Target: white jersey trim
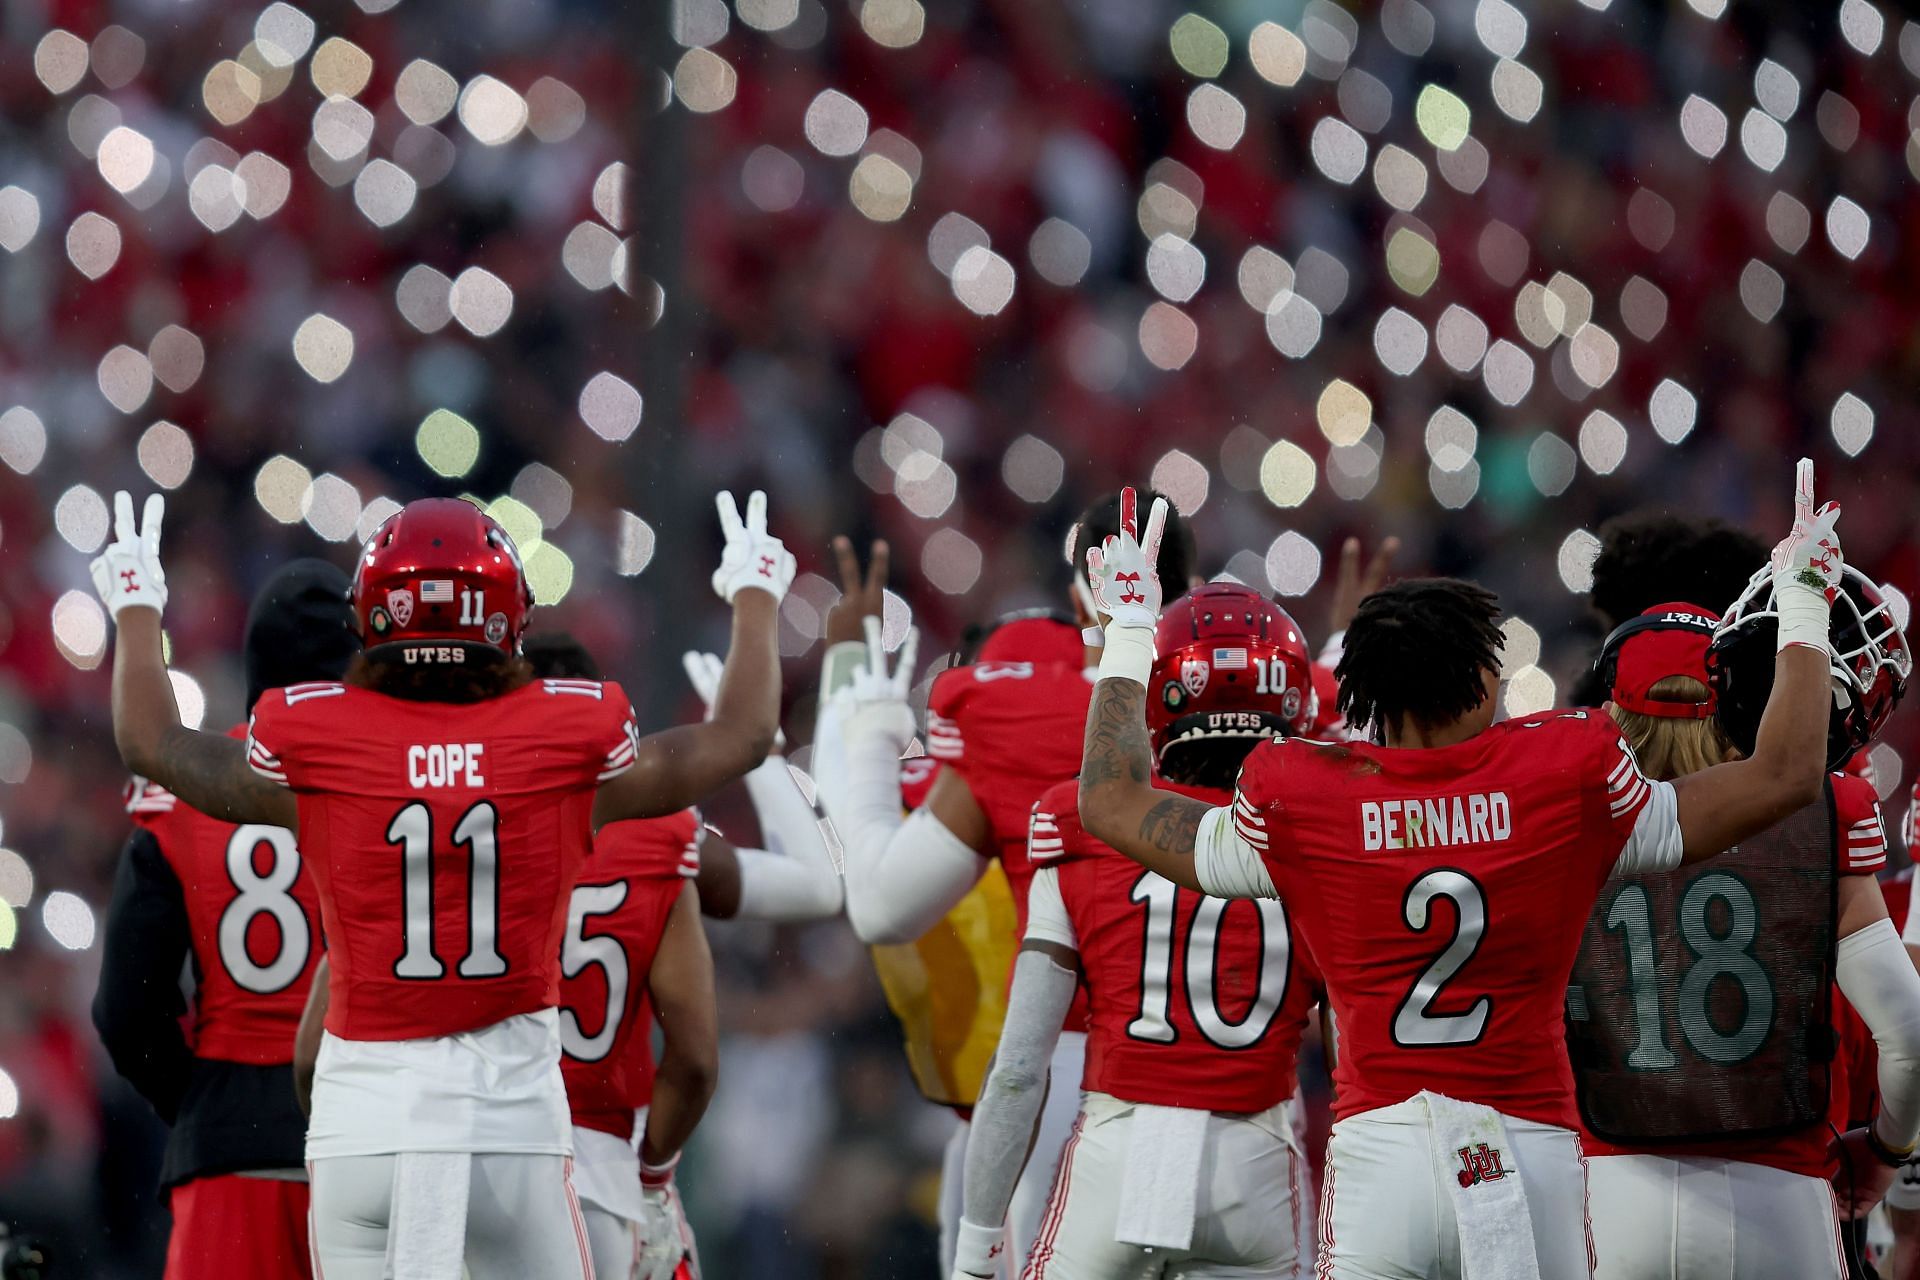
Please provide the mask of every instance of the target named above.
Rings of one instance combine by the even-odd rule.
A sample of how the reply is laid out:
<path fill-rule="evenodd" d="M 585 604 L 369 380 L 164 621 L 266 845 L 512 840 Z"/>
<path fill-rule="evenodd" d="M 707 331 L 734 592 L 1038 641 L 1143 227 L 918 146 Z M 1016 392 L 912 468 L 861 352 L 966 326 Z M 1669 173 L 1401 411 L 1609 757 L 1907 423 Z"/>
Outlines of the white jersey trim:
<path fill-rule="evenodd" d="M 1265 843 L 1258 848 L 1249 842 L 1243 822 L 1243 800 L 1237 793 L 1234 804 L 1214 808 L 1202 817 L 1195 838 L 1194 867 L 1196 879 L 1207 895 L 1224 898 L 1277 898 L 1278 894 L 1262 859 Z"/>
<path fill-rule="evenodd" d="M 1079 948 L 1078 939 L 1058 885 L 1057 867 L 1040 867 L 1030 883 L 1028 893 L 1028 923 L 1025 935 L 1026 940 L 1052 943 L 1075 950 Z"/>
<path fill-rule="evenodd" d="M 1634 874 L 1671 870 L 1681 865 L 1684 855 L 1684 839 L 1678 819 L 1677 796 L 1671 782 L 1641 778 L 1647 793 L 1646 802 L 1613 868 L 1613 875 Z"/>

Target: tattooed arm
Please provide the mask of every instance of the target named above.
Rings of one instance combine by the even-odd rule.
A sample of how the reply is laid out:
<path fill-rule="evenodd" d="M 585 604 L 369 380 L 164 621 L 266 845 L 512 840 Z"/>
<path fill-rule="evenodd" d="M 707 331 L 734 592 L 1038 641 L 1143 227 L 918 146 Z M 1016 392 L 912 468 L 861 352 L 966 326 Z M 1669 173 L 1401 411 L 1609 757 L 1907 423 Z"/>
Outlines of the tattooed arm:
<path fill-rule="evenodd" d="M 118 618 L 112 689 L 112 704 L 116 744 L 126 765 L 137 774 L 159 783 L 194 808 L 211 817 L 232 823 L 261 823 L 293 828 L 297 822 L 295 794 L 255 774 L 248 763 L 245 743 L 238 739 L 193 730 L 182 725 L 163 658 L 159 611 L 146 608 L 126 608 Z"/>
<path fill-rule="evenodd" d="M 1184 887 L 1205 893 L 1196 877 L 1193 854 L 1200 821 L 1213 809 L 1207 803 L 1152 786 L 1150 743 L 1144 720 L 1145 686 L 1127 678 L 1108 678 L 1097 681 L 1089 709 L 1080 781 L 1079 810 L 1084 829 L 1155 873 Z"/>

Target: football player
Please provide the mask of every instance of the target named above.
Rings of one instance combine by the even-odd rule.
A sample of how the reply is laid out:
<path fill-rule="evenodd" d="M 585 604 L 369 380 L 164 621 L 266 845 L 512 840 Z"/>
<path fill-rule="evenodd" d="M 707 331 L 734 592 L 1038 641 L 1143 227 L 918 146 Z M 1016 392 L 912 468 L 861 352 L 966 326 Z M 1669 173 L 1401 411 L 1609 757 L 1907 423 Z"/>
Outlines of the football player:
<path fill-rule="evenodd" d="M 122 853 L 107 917 L 93 1021 L 116 1067 L 171 1128 L 160 1178 L 171 1216 L 166 1280 L 184 1280 L 228 1271 L 268 1279 L 310 1276 L 307 1233 L 308 1191 L 302 1153 L 305 1128 L 289 1083 L 296 1025 L 321 948 L 317 899 L 289 829 L 258 825 L 238 826 L 206 817 L 152 782 L 135 778 L 127 805 L 136 826 Z M 338 568 L 320 561 L 300 559 L 269 577 L 248 611 L 243 648 L 248 710 L 270 688 L 340 677 L 359 645 L 347 601 L 348 579 Z M 181 992 L 181 976 L 191 963 L 192 1001 Z"/>
<path fill-rule="evenodd" d="M 1646 780 L 1616 724 L 1591 712 L 1545 713 L 1494 725 L 1501 637 L 1492 593 L 1455 579 L 1404 580 L 1367 598 L 1350 626 L 1338 672 L 1342 713 L 1374 741 L 1341 745 L 1280 738 L 1249 754 L 1230 805 L 1212 806 L 1150 783 L 1151 748 L 1142 713 L 1162 592 L 1152 569 L 1162 517 L 1157 503 L 1142 539 L 1131 500 L 1119 534 L 1089 556 L 1089 580 L 1107 624 L 1099 679 L 1088 717 L 1079 809 L 1088 832 L 1184 888 L 1221 897 L 1280 897 L 1325 977 L 1339 1039 L 1335 1125 L 1328 1149 L 1317 1264 L 1324 1278 L 1513 1272 L 1557 1280 L 1589 1274 L 1584 1175 L 1561 1011 L 1581 928 L 1609 873 L 1663 869 L 1719 852 L 1813 802 L 1824 782 L 1829 594 L 1839 583 L 1838 506 L 1814 507 L 1811 462 L 1800 464 L 1793 526 L 1772 557 L 1780 617 L 1773 695 L 1751 756 L 1670 782 Z"/>
<path fill-rule="evenodd" d="M 317 1063 L 308 1140 L 316 1269 L 334 1280 L 374 1280 L 388 1270 L 421 1277 L 492 1276 L 591 1276 L 591 1262 L 570 1175 L 571 1129 L 559 1064 L 558 978 L 567 904 L 595 824 L 674 813 L 761 762 L 773 741 L 780 697 L 775 618 L 794 560 L 766 530 L 764 495 L 754 494 L 743 521 L 729 494 L 718 501 L 727 548 L 712 585 L 733 607 L 733 645 L 713 720 L 640 738 L 620 687 L 588 680 L 535 680 L 517 650 L 532 602 L 518 553 L 504 531 L 469 502 L 417 500 L 386 521 L 364 547 L 353 578 L 352 601 L 365 646 L 343 682 L 299 685 L 262 696 L 245 743 L 181 727 L 161 649 L 160 498 L 136 527 L 130 497 L 116 495 L 116 539 L 93 564 L 94 579 L 118 626 L 113 685 L 116 740 L 128 765 L 214 817 L 294 827 L 316 883 L 329 945 L 330 1005 Z"/>
<path fill-rule="evenodd" d="M 1293 943 L 1282 904 L 1207 899 L 1140 867 L 1084 833 L 1077 811 L 1077 786 L 1069 781 L 1046 792 L 1033 810 L 1028 855 L 1036 870 L 1004 1031 L 970 1128 L 955 1277 L 991 1277 L 1005 1250 L 1004 1217 L 1047 1091 L 1046 1066 L 1078 984 L 1087 991 L 1089 1040 L 1079 1117 L 1054 1181 L 1050 1208 L 1026 1273 L 1033 1277 L 1237 1276 L 1294 1277 L 1310 1246 L 1311 1171 L 1290 1123 L 1296 1053 L 1321 983 L 1308 955 Z M 1263 738 L 1300 734 L 1314 723 L 1312 664 L 1300 630 L 1285 612 L 1246 586 L 1202 585 L 1173 605 L 1160 620 L 1147 714 L 1157 776 L 1168 788 L 1212 804 L 1230 803 L 1233 780 L 1245 755 Z"/>
<path fill-rule="evenodd" d="M 1860 776 L 1835 772 L 1821 801 L 1697 871 L 1621 877 L 1606 886 L 1590 918 L 1569 991 L 1569 1033 L 1590 1167 L 1591 1206 L 1600 1280 L 1840 1280 L 1847 1268 L 1835 1218 L 1828 1131 L 1847 1128 L 1850 1098 L 1845 1066 L 1825 1060 L 1843 1025 L 1831 994 L 1834 978 L 1877 1042 L 1880 1115 L 1866 1125 L 1837 1178 L 1845 1217 L 1865 1211 L 1908 1156 L 1920 1124 L 1920 977 L 1902 949 L 1875 876 L 1886 863 L 1886 837 L 1874 788 Z M 1710 609 L 1686 603 L 1656 605 L 1610 634 L 1599 659 L 1609 707 L 1649 778 L 1671 780 L 1699 772 L 1752 748 L 1751 726 L 1735 714 L 1723 727 L 1718 686 L 1735 693 L 1728 710 L 1753 706 L 1764 689 L 1772 646 L 1762 577 L 1724 623 Z M 1908 675 L 1907 647 L 1877 590 L 1849 566 L 1832 610 L 1834 673 L 1848 693 L 1829 764 L 1854 754 L 1883 724 Z"/>
<path fill-rule="evenodd" d="M 911 684 L 910 661 L 902 661 L 892 677 L 892 697 L 867 699 L 842 720 L 846 766 L 844 784 L 829 774 L 822 778 L 822 797 L 845 843 L 847 913 L 856 934 L 868 944 L 910 944 L 940 923 L 982 879 L 995 858 L 1006 876 L 1014 910 L 1013 931 L 982 940 L 997 951 L 996 964 L 1008 966 L 1024 925 L 1026 891 L 1032 872 L 1026 856 L 1026 832 L 1032 804 L 1050 787 L 1073 777 L 1079 766 L 1078 737 L 1090 690 L 1087 666 L 1098 655 L 1066 626 L 1038 621 L 1031 639 L 1034 657 L 952 667 L 937 676 L 929 696 L 927 750 L 942 765 L 923 804 L 903 818 L 900 758 L 916 732 L 907 697 Z M 1030 1170 L 1015 1193 L 1009 1221 L 1018 1259 L 1038 1232 L 1050 1178 L 1071 1126 L 1085 1040 L 1083 1012 L 1075 1007 L 1051 1063 L 1056 1095 L 1044 1115 Z M 1071 538 L 1076 565 L 1084 551 L 1118 528 L 1119 496 L 1114 494 L 1085 510 Z M 1191 536 L 1177 515 L 1169 520 L 1157 569 L 1171 581 L 1187 582 L 1195 559 Z M 1080 624 L 1093 623 L 1077 572 L 1069 594 Z M 951 1258 L 952 1228 L 943 1222 L 943 1264 Z M 956 1166 L 965 1135 L 955 1134 L 947 1167 Z M 833 692 L 836 658 L 829 653 L 829 695 Z M 957 1208 L 957 1197 L 946 1196 L 942 1204 Z"/>

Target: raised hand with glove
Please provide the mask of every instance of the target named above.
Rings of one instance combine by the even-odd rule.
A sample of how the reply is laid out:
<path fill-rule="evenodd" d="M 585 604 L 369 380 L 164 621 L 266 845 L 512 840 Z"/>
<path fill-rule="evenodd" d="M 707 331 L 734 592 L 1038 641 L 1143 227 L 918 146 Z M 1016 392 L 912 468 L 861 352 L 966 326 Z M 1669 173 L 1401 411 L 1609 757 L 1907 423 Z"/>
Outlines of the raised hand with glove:
<path fill-rule="evenodd" d="M 1143 533 L 1139 526 L 1136 491 L 1129 486 L 1121 491 L 1121 532 L 1108 537 L 1101 546 L 1087 548 L 1087 579 L 1096 607 L 1103 620 L 1104 646 L 1098 678 L 1124 678 L 1146 685 L 1154 658 L 1154 636 L 1164 595 L 1156 570 L 1168 509 L 1165 498 L 1156 498 Z"/>
<path fill-rule="evenodd" d="M 782 600 L 796 573 L 796 561 L 780 540 L 767 532 L 765 491 L 755 490 L 749 496 L 744 521 L 730 492 L 721 491 L 716 502 L 725 542 L 721 563 L 712 576 L 712 586 L 721 599 L 731 604 L 741 590 L 756 589 L 769 593 L 777 603 Z"/>

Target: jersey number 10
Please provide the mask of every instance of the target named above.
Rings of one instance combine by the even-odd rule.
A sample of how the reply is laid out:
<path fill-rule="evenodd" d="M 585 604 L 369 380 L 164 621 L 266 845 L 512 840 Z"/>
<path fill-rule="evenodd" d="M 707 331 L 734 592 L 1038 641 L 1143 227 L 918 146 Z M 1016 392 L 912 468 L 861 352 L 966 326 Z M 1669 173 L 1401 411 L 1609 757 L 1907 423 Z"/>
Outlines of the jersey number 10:
<path fill-rule="evenodd" d="M 389 843 L 401 847 L 403 859 L 404 950 L 392 968 L 395 976 L 402 979 L 431 980 L 445 977 L 445 965 L 434 950 L 433 829 L 432 813 L 424 801 L 406 805 L 393 819 L 385 835 Z M 490 802 L 482 801 L 470 807 L 454 825 L 452 844 L 467 846 L 470 854 L 468 882 L 469 946 L 457 969 L 459 977 L 473 979 L 496 977 L 507 972 L 507 962 L 497 949 L 498 919 L 498 879 L 497 812 Z"/>
<path fill-rule="evenodd" d="M 1264 1036 L 1285 1000 L 1290 976 L 1290 933 L 1284 908 L 1278 900 L 1254 898 L 1263 945 L 1255 1000 L 1239 1022 L 1230 1021 L 1217 1007 L 1214 986 L 1217 942 L 1228 903 L 1220 898 L 1201 896 L 1188 925 L 1185 946 L 1186 994 L 1193 1022 L 1209 1044 L 1228 1050 L 1249 1048 Z M 1171 1044 L 1179 1035 L 1170 1020 L 1172 959 L 1175 945 L 1179 888 L 1159 875 L 1147 871 L 1135 883 L 1128 897 L 1147 907 L 1140 1012 L 1126 1027 L 1129 1038 Z"/>

